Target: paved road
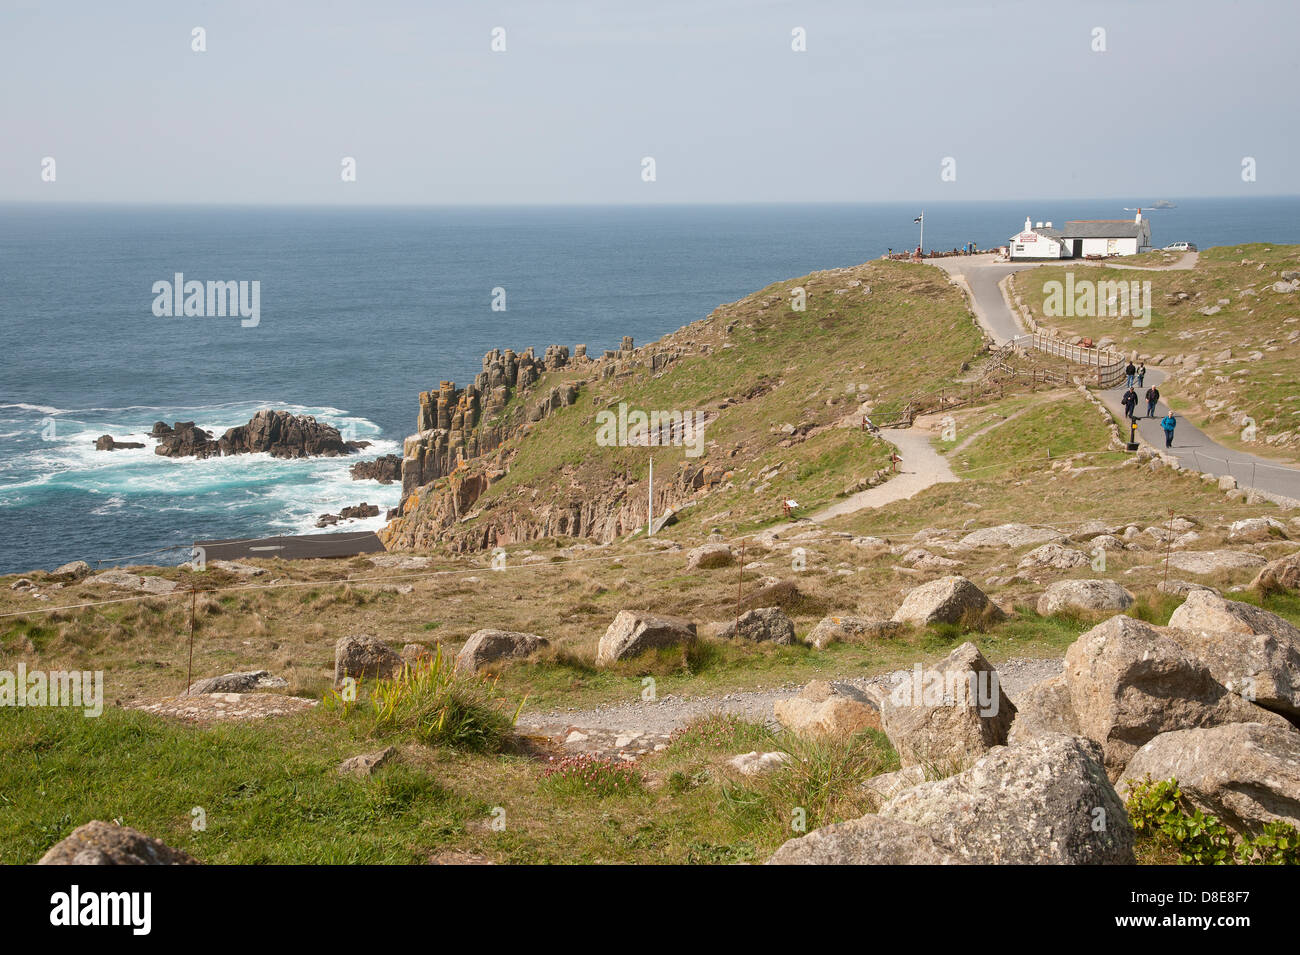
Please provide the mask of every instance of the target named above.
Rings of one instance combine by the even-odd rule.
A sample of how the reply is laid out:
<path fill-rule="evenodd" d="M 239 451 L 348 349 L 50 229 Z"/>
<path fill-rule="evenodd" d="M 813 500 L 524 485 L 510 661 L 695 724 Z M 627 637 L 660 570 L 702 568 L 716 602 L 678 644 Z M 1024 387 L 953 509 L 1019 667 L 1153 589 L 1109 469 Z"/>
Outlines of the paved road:
<path fill-rule="evenodd" d="M 1235 478 L 1239 485 L 1300 500 L 1300 469 L 1287 467 L 1249 453 L 1229 449 L 1215 442 L 1186 419 L 1179 418 L 1173 445 L 1169 450 L 1185 468 L 1218 476 L 1228 474 Z M 997 285 L 1007 274 L 1035 267 L 1035 263 L 1002 263 L 992 254 L 929 260 L 966 287 L 972 300 L 972 306 L 981 324 L 1000 345 L 1025 332 Z M 1164 435 L 1159 423 L 1169 409 L 1162 401 L 1157 408 L 1157 418 L 1139 420 L 1139 435 L 1151 446 L 1164 451 Z M 1099 393 L 1107 405 L 1123 421 L 1121 399 L 1126 386 Z M 1189 269 L 1195 265 L 1198 255 L 1189 252 L 1176 263 L 1147 270 Z M 1164 372 L 1149 366 L 1145 386 L 1159 385 L 1167 378 Z M 1139 412 L 1146 412 L 1145 387 L 1139 390 Z"/>
<path fill-rule="evenodd" d="M 1007 306 L 998 285 L 1008 274 L 1035 267 L 1036 263 L 1002 263 L 994 253 L 971 256 L 957 256 L 929 260 L 929 264 L 936 265 L 965 285 L 971 299 L 972 308 L 981 324 L 995 342 L 1003 344 L 1027 332 Z"/>
<path fill-rule="evenodd" d="M 1230 475 L 1236 479 L 1239 485 L 1300 500 L 1300 471 L 1252 454 L 1227 448 L 1215 442 L 1187 419 L 1178 416 L 1172 448 L 1166 449 L 1186 468 L 1216 476 Z M 1138 423 L 1139 434 L 1150 446 L 1165 451 L 1165 438 L 1160 423 L 1170 409 L 1163 400 L 1158 403 L 1155 418 L 1140 417 Z M 1136 390 L 1139 398 L 1138 413 L 1145 416 L 1147 405 L 1144 395 L 1147 388 L 1154 384 L 1163 391 L 1162 385 L 1167 377 L 1165 373 L 1149 366 L 1143 388 Z M 1098 394 L 1121 421 L 1123 431 L 1123 410 L 1121 399 L 1128 387 L 1123 384 Z"/>

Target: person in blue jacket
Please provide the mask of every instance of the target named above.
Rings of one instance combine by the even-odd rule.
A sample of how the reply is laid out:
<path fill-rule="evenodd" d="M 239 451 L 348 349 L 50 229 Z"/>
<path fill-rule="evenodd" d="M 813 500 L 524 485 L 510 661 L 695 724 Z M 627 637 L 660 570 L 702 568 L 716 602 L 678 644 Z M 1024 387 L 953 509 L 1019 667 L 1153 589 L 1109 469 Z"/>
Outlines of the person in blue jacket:
<path fill-rule="evenodd" d="M 1165 434 L 1166 446 L 1171 448 L 1176 424 L 1176 419 L 1174 414 L 1171 410 L 1168 415 L 1161 421 L 1161 426 Z"/>

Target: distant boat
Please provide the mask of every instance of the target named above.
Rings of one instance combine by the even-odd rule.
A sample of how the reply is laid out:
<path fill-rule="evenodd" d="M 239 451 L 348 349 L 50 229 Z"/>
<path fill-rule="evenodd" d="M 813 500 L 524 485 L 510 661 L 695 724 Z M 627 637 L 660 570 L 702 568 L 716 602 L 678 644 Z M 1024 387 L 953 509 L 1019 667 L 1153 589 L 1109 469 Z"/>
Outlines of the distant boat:
<path fill-rule="evenodd" d="M 1157 200 L 1152 206 L 1152 208 L 1159 209 L 1169 209 L 1176 208 L 1175 203 L 1167 200 Z"/>

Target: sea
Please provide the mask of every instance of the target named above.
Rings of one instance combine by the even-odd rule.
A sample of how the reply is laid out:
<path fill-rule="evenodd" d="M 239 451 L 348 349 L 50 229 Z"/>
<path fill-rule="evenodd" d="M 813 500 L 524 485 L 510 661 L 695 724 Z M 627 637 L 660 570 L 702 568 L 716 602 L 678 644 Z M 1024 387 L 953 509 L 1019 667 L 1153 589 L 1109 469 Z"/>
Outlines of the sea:
<path fill-rule="evenodd" d="M 1142 199 L 934 203 L 357 208 L 0 204 L 0 573 L 20 572 L 83 559 L 98 567 L 187 561 L 193 540 L 315 532 L 318 515 L 365 501 L 385 509 L 397 503 L 401 487 L 351 479 L 347 468 L 358 458 L 279 460 L 258 454 L 199 460 L 158 457 L 148 433 L 155 421 L 193 421 L 219 435 L 265 407 L 312 415 L 371 445 L 361 457 L 400 452 L 403 437 L 415 431 L 419 393 L 447 380 L 468 384 L 491 348 L 586 344 L 592 354 L 617 346 L 624 334 L 646 343 L 774 281 L 865 261 L 918 244 L 921 212 L 929 249 L 1003 245 L 1026 221 L 1129 217 Z M 1167 199 L 1174 208 L 1144 208 L 1157 246 L 1184 239 L 1206 247 L 1251 242 L 1300 243 L 1300 198 Z M 256 325 L 238 315 L 175 315 L 155 307 L 157 285 L 179 274 L 186 280 L 260 283 Z M 93 441 L 102 434 L 147 445 L 135 450 L 95 451 Z M 347 532 L 382 527 L 383 516 L 337 526 Z"/>

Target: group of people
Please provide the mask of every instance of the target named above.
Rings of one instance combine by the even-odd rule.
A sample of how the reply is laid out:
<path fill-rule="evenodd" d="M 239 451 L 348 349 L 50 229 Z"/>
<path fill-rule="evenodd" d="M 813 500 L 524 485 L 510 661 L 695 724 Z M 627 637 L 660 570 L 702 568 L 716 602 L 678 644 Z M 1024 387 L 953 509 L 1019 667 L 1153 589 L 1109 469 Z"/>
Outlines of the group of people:
<path fill-rule="evenodd" d="M 1144 361 L 1137 366 L 1130 361 L 1125 369 L 1127 388 L 1121 400 L 1126 415 L 1135 427 L 1138 417 L 1136 410 L 1139 400 L 1136 388 L 1143 387 L 1146 370 Z M 1165 436 L 1165 446 L 1171 448 L 1177 420 L 1171 409 L 1161 421 L 1161 426 Z M 1159 390 L 1154 384 L 1144 392 L 1147 403 L 1146 418 L 1154 418 L 1160 395 Z"/>

